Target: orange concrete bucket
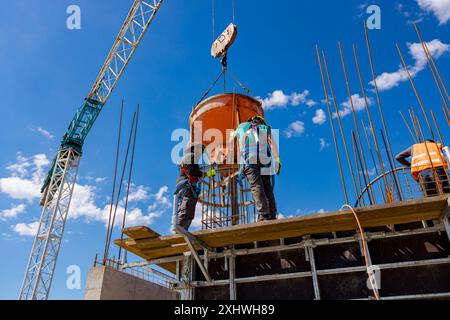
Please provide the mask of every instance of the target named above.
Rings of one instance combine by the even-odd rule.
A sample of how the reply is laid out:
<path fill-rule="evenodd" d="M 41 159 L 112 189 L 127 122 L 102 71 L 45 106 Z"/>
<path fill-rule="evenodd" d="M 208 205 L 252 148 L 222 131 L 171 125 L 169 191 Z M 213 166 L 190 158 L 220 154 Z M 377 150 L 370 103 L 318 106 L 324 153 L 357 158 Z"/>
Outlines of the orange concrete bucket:
<path fill-rule="evenodd" d="M 221 134 L 223 138 L 223 143 L 215 148 L 211 154 L 211 160 L 215 160 L 220 163 L 220 160 L 223 160 L 223 155 L 227 155 L 227 143 L 231 130 L 235 130 L 239 124 L 247 121 L 250 117 L 258 115 L 264 117 L 264 111 L 260 101 L 245 95 L 229 93 L 231 94 L 221 94 L 213 96 L 203 101 L 195 107 L 190 116 L 189 122 L 191 138 L 191 141 L 203 144 L 208 147 L 214 140 L 211 135 Z M 210 132 L 209 129 L 216 129 Z"/>

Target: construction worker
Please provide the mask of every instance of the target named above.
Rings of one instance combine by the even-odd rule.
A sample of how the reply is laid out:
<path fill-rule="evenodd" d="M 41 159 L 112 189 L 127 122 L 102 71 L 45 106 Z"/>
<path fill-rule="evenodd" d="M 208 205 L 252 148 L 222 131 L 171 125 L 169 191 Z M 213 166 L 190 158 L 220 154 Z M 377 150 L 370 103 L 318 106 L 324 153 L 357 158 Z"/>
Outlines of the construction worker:
<path fill-rule="evenodd" d="M 195 210 L 200 192 L 199 180 L 203 177 L 203 173 L 199 166 L 199 163 L 205 150 L 205 146 L 198 143 L 190 143 L 184 152 L 184 155 L 180 162 L 179 168 L 180 174 L 176 181 L 176 192 L 175 190 L 176 199 L 175 204 L 177 212 L 176 226 L 181 227 L 187 231 L 191 224 L 195 216 Z"/>
<path fill-rule="evenodd" d="M 428 140 L 424 143 L 417 143 L 397 155 L 396 160 L 400 163 L 411 169 L 411 173 L 414 179 L 420 183 L 425 189 L 426 196 L 438 195 L 439 189 L 436 182 L 441 183 L 443 193 L 450 193 L 450 188 L 447 176 L 446 169 L 448 165 L 442 150 L 442 145 L 432 140 Z M 412 158 L 411 163 L 406 159 L 410 157 Z"/>
<path fill-rule="evenodd" d="M 240 166 L 241 164 L 240 176 L 245 176 L 249 183 L 252 194 L 259 214 L 258 221 L 269 220 L 273 220 L 277 218 L 277 208 L 273 190 L 274 186 L 274 173 L 279 174 L 281 169 L 281 164 L 278 152 L 278 148 L 272 139 L 271 128 L 261 116 L 255 116 L 250 118 L 247 122 L 241 123 L 235 131 L 230 136 L 229 144 L 231 145 L 234 139 L 238 137 L 240 154 Z M 272 156 L 276 159 L 275 168 L 273 167 Z"/>

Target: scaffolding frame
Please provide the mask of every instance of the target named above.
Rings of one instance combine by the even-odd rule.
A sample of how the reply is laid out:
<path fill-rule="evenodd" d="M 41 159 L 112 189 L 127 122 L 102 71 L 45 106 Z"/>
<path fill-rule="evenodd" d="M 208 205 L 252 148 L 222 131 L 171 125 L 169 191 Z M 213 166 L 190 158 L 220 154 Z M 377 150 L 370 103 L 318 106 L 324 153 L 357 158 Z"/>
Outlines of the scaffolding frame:
<path fill-rule="evenodd" d="M 229 300 L 235 300 L 239 298 L 237 294 L 236 284 L 261 282 L 265 281 L 302 278 L 311 278 L 315 300 L 322 299 L 319 281 L 320 276 L 337 274 L 365 272 L 366 266 L 359 266 L 325 269 L 316 268 L 315 248 L 322 246 L 329 246 L 338 244 L 355 243 L 359 244 L 362 256 L 363 254 L 361 234 L 357 233 L 353 236 L 337 237 L 336 234 L 327 238 L 315 239 L 310 236 L 303 236 L 301 242 L 290 244 L 285 244 L 285 239 L 279 239 L 279 244 L 265 247 L 258 247 L 256 242 L 252 249 L 237 249 L 233 246 L 221 248 L 215 252 L 206 251 L 197 256 L 202 260 L 207 271 L 210 259 L 224 258 L 225 269 L 230 273 L 227 280 L 195 281 L 195 263 L 192 252 L 186 252 L 182 255 L 136 262 L 123 265 L 123 269 L 140 267 L 164 263 L 175 262 L 177 270 L 175 280 L 169 285 L 172 289 L 180 291 L 183 300 L 191 300 L 195 298 L 195 288 L 229 285 Z M 281 274 L 275 274 L 236 278 L 236 257 L 265 253 L 289 251 L 304 248 L 306 260 L 310 262 L 310 271 Z M 398 238 L 417 235 L 439 233 L 446 233 L 450 243 L 450 197 L 440 219 L 433 221 L 433 226 L 426 226 L 419 228 L 402 231 L 391 231 L 365 232 L 366 243 L 377 239 Z M 399 269 L 435 265 L 450 264 L 450 257 L 378 264 L 373 266 L 380 270 Z M 450 298 L 450 292 L 439 292 L 441 293 L 417 294 L 398 296 L 381 296 L 381 299 L 414 299 L 437 298 Z M 367 253 L 370 262 L 370 251 L 367 246 Z M 370 295 L 367 299 L 374 299 Z"/>

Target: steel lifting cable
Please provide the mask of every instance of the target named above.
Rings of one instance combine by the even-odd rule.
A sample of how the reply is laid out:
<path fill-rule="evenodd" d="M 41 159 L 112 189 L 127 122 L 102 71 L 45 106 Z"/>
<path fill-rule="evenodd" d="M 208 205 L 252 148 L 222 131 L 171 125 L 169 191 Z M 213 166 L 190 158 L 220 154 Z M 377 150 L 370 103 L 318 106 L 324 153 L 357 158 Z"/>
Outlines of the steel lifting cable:
<path fill-rule="evenodd" d="M 219 75 L 213 82 L 207 90 L 202 96 L 200 100 L 193 106 L 193 109 L 199 104 L 201 103 L 214 87 L 218 81 L 219 81 L 223 74 L 224 74 L 225 70 L 223 69 L 220 73 Z"/>
<path fill-rule="evenodd" d="M 214 43 L 215 39 L 215 0 L 212 0 L 212 40 Z"/>
<path fill-rule="evenodd" d="M 205 99 L 220 79 L 223 76 L 225 76 L 225 73 L 228 72 L 236 83 L 246 92 L 252 97 L 255 98 L 255 97 L 246 86 L 241 83 L 236 76 L 235 76 L 226 68 L 227 69 L 222 69 L 218 77 L 214 80 L 210 86 L 202 96 L 198 102 L 193 106 L 193 109 Z"/>
<path fill-rule="evenodd" d="M 234 25 L 235 23 L 235 0 L 231 0 L 232 2 L 232 21 Z"/>
<path fill-rule="evenodd" d="M 350 205 L 348 204 L 344 204 L 341 208 L 341 210 L 346 207 L 346 208 L 350 209 L 357 223 L 359 231 L 361 235 L 363 250 L 365 261 L 366 271 L 368 275 L 372 290 L 376 299 L 376 300 L 380 300 L 380 297 L 378 291 L 376 287 L 373 283 L 373 276 L 371 272 L 370 271 L 370 267 L 371 265 L 368 258 L 367 247 L 366 241 L 365 238 L 365 234 L 362 227 L 356 212 L 354 208 Z"/>
<path fill-rule="evenodd" d="M 214 43 L 215 39 L 215 0 L 210 1 L 212 2 L 212 40 Z M 232 10 L 232 21 L 234 25 L 235 23 L 235 0 L 231 0 Z"/>
<path fill-rule="evenodd" d="M 236 76 L 233 75 L 229 69 L 226 69 L 226 72 L 228 72 L 238 85 L 246 92 L 254 98 L 255 98 L 255 97 L 246 86 L 245 86 L 238 80 Z"/>

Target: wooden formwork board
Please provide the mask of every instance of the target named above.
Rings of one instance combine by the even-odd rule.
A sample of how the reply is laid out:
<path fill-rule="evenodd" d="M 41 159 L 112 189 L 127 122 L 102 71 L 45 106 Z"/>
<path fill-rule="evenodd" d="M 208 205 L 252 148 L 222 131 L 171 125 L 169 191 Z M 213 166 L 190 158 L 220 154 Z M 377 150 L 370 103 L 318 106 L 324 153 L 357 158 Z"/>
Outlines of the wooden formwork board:
<path fill-rule="evenodd" d="M 305 236 L 322 233 L 329 233 L 339 231 L 357 230 L 356 222 L 350 210 L 316 214 L 277 220 L 260 222 L 252 224 L 239 225 L 223 228 L 218 228 L 194 232 L 192 234 L 212 248 L 216 248 L 239 244 L 251 243 L 255 241 L 263 241 Z M 358 217 L 363 227 L 373 227 L 414 222 L 425 220 L 438 220 L 448 205 L 448 196 L 443 196 L 393 204 L 386 204 L 362 208 L 357 210 Z M 125 228 L 123 231 L 129 238 L 114 240 L 115 244 L 135 254 L 144 259 L 149 260 L 180 255 L 190 250 L 181 235 L 162 236 L 146 227 Z M 158 265 L 171 272 L 175 273 L 175 263 Z"/>

